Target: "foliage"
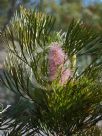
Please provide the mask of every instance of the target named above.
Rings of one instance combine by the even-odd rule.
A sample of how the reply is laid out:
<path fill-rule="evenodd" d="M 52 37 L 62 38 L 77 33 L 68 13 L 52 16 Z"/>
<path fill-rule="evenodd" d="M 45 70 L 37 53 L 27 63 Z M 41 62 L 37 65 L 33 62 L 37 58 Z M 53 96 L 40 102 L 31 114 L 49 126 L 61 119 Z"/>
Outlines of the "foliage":
<path fill-rule="evenodd" d="M 102 18 L 101 14 L 102 8 L 102 4 L 99 0 L 95 1 L 90 1 L 92 0 L 87 1 L 83 0 L 60 0 L 60 2 L 58 3 L 54 0 L 50 1 L 46 0 L 44 0 L 41 7 L 42 7 L 42 11 L 45 11 L 50 13 L 56 16 L 57 20 L 57 23 L 56 28 L 60 28 L 60 27 L 66 31 L 66 28 L 72 19 L 73 18 L 78 19 L 76 20 L 81 19 L 85 21 L 83 22 L 89 26 L 89 27 L 93 27 L 96 31 L 98 29 L 99 31 L 102 30 L 101 26 L 102 26 L 101 18 Z M 85 3 L 87 3 L 87 6 L 85 6 Z M 61 26 L 59 25 L 60 23 L 61 25 Z"/>
<path fill-rule="evenodd" d="M 84 21 L 88 24 L 93 26 L 97 31 L 97 29 L 101 31 L 102 31 L 102 20 L 101 22 L 102 18 L 101 20 L 102 16 L 101 14 L 102 10 L 102 3 L 98 4 L 97 4 L 89 6 L 87 9 L 84 9 L 83 16 Z"/>
<path fill-rule="evenodd" d="M 82 132 L 86 132 L 94 126 L 102 117 L 102 108 L 101 104 L 102 96 L 102 84 L 101 78 L 99 81 L 99 74 L 102 68 L 102 61 L 100 60 L 102 52 L 102 42 L 101 37 L 90 29 L 85 26 L 82 21 L 78 22 L 74 20 L 70 23 L 67 33 L 58 32 L 54 31 L 54 24 L 55 20 L 54 18 L 43 13 L 37 12 L 32 12 L 31 10 L 27 10 L 22 7 L 21 6 L 19 11 L 15 13 L 14 17 L 6 28 L 2 33 L 2 37 L 6 44 L 8 48 L 8 56 L 5 62 L 5 67 L 4 74 L 0 76 L 0 82 L 16 94 L 18 98 L 16 104 L 12 105 L 5 110 L 3 110 L 0 116 L 1 118 L 1 124 L 0 129 L 5 131 L 5 134 L 10 136 L 14 135 L 18 136 L 23 135 L 34 135 L 38 133 L 42 135 L 44 134 L 51 135 L 68 135 L 68 136 Z M 51 46 L 54 41 L 62 45 L 62 48 L 66 53 L 71 64 L 71 68 L 73 72 L 73 77 L 64 85 L 60 85 L 57 79 L 54 81 L 49 81 L 48 64 L 48 54 Z M 79 74 L 78 59 L 85 54 L 86 55 L 93 54 L 96 56 L 89 65 Z"/>

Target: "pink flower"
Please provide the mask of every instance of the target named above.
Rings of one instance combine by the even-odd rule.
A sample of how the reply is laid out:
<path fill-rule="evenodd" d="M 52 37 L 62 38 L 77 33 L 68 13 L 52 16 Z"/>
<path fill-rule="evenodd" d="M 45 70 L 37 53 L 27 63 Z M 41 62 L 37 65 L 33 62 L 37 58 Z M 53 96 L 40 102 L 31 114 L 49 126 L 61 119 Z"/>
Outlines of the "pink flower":
<path fill-rule="evenodd" d="M 54 61 L 52 60 L 50 60 L 49 65 L 49 73 L 50 79 L 51 81 L 55 79 L 56 72 L 57 70 L 57 66 L 56 66 Z"/>
<path fill-rule="evenodd" d="M 49 62 L 51 60 L 56 63 L 54 64 L 57 66 L 58 65 L 62 65 L 60 64 L 64 63 L 65 58 L 65 54 L 62 49 L 58 43 L 53 43 L 51 46 L 49 54 Z"/>
<path fill-rule="evenodd" d="M 57 77 L 61 78 L 59 79 L 59 83 L 63 84 L 62 85 L 67 83 L 68 80 L 72 77 L 72 73 L 70 69 L 65 69 L 64 66 L 65 61 L 67 58 L 66 54 L 64 52 L 58 43 L 52 43 L 50 49 L 48 58 L 49 66 L 49 77 L 50 81 L 52 81 L 56 79 Z M 59 74 L 61 75 L 58 75 Z"/>
<path fill-rule="evenodd" d="M 62 49 L 58 43 L 52 43 L 50 49 L 48 60 L 49 60 L 49 70 L 50 80 L 54 80 L 56 78 L 56 74 L 58 67 L 64 63 L 65 59 L 65 54 Z"/>
<path fill-rule="evenodd" d="M 61 81 L 60 81 L 62 85 L 67 83 L 68 80 L 72 77 L 72 73 L 70 69 L 66 69 L 62 71 L 61 77 Z"/>

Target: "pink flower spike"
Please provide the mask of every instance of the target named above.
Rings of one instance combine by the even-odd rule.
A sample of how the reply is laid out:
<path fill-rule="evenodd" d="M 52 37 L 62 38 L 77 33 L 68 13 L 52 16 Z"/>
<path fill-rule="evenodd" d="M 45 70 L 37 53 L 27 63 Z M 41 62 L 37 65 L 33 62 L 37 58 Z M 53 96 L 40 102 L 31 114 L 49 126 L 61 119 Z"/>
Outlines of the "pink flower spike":
<path fill-rule="evenodd" d="M 67 83 L 70 78 L 72 77 L 72 73 L 70 69 L 65 69 L 67 70 L 62 71 L 61 79 L 61 83 L 62 85 Z"/>
<path fill-rule="evenodd" d="M 57 67 L 53 61 L 51 60 L 49 65 L 49 69 L 50 81 L 54 80 L 55 78 L 56 73 L 57 69 Z"/>
<path fill-rule="evenodd" d="M 60 65 L 64 64 L 65 58 L 66 57 L 64 52 L 58 43 L 52 43 L 50 49 L 48 58 L 49 64 L 49 73 L 50 79 L 51 81 L 55 79 L 56 78 L 57 70 Z"/>
<path fill-rule="evenodd" d="M 50 60 L 54 61 L 56 66 L 63 64 L 65 59 L 65 53 L 64 52 L 58 43 L 54 43 L 52 44 L 51 45 L 49 55 L 49 61 L 52 61 Z"/>

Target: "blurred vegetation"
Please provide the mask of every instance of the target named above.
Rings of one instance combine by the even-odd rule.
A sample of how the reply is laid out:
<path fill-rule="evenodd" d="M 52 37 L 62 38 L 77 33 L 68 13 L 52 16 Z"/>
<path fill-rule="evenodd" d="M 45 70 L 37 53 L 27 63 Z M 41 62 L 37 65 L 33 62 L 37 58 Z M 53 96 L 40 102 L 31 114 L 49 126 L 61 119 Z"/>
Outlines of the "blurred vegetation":
<path fill-rule="evenodd" d="M 52 14 L 54 14 L 57 18 L 57 20 L 58 24 L 61 24 L 62 29 L 66 30 L 66 26 L 67 27 L 71 19 L 74 18 L 78 20 L 78 19 L 82 19 L 89 27 L 93 27 L 97 29 L 102 30 L 102 3 L 97 3 L 89 5 L 86 7 L 87 6 L 83 5 L 82 0 L 70 0 L 72 1 L 68 0 L 61 0 L 59 4 L 57 3 L 53 0 L 52 1 L 44 0 L 42 8 L 43 11 L 47 11 L 51 13 Z M 56 26 L 58 27 L 60 26 Z"/>
<path fill-rule="evenodd" d="M 70 21 L 74 18 L 78 20 L 78 19 L 82 19 L 89 27 L 93 27 L 99 30 L 102 30 L 102 2 L 101 4 L 100 0 L 94 1 L 96 0 L 92 1 L 90 0 L 89 2 L 90 4 L 86 6 L 84 4 L 86 0 L 50 0 L 52 1 L 48 0 L 0 0 L 0 28 L 2 28 L 4 24 L 8 23 L 14 12 L 18 7 L 18 6 L 22 4 L 23 5 L 28 8 L 39 10 L 45 12 L 47 12 L 55 16 L 57 21 L 57 23 L 56 28 L 62 27 L 62 29 L 66 30 Z"/>
<path fill-rule="evenodd" d="M 14 6 L 15 0 L 0 0 L 0 28 L 4 27 L 2 26 L 5 25 L 8 19 L 10 19 L 10 18 L 12 15 L 12 11 L 14 8 Z"/>

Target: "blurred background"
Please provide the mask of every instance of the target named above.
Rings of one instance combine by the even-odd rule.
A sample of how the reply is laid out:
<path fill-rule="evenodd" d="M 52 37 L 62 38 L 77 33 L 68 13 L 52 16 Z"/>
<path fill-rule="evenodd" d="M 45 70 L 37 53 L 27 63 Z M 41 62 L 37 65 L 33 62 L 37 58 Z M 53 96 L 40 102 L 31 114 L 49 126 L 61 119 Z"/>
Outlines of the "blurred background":
<path fill-rule="evenodd" d="M 73 17 L 77 19 L 81 19 L 85 21 L 89 26 L 92 26 L 96 28 L 97 29 L 101 30 L 102 28 L 101 23 L 102 25 L 102 14 L 101 16 L 102 10 L 102 0 L 0 0 L 0 29 L 1 29 L 8 23 L 14 12 L 19 6 L 19 5 L 23 5 L 27 8 L 29 8 L 39 10 L 44 12 L 48 12 L 48 13 L 53 15 L 56 16 L 57 23 L 56 28 L 60 27 L 59 26 L 59 24 L 62 29 L 66 30 L 66 25 L 67 27 L 70 21 Z"/>

